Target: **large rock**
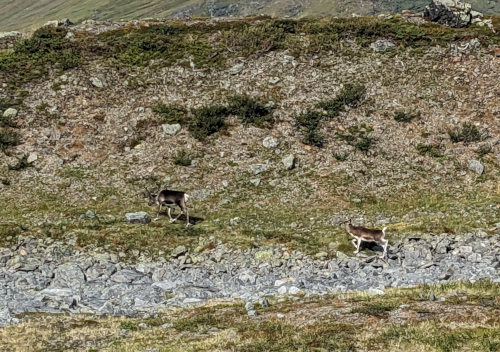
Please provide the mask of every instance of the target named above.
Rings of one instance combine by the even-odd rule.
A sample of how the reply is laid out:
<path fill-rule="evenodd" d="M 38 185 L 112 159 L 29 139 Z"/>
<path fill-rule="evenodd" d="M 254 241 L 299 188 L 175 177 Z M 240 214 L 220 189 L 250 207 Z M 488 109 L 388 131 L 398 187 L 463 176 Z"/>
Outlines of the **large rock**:
<path fill-rule="evenodd" d="M 428 18 L 430 21 L 451 27 L 458 28 L 468 27 L 471 23 L 472 19 L 471 10 L 471 5 L 467 3 L 464 3 L 458 0 L 433 0 L 432 3 L 427 6 L 424 11 L 424 17 Z"/>
<path fill-rule="evenodd" d="M 15 118 L 17 115 L 18 111 L 16 109 L 12 108 L 9 108 L 4 111 L 3 116 L 5 118 Z"/>
<path fill-rule="evenodd" d="M 469 169 L 479 175 L 482 175 L 484 171 L 484 167 L 482 163 L 478 160 L 477 160 L 474 159 L 469 161 Z"/>
<path fill-rule="evenodd" d="M 141 224 L 147 224 L 151 222 L 151 219 L 146 212 L 140 211 L 142 212 L 128 213 L 125 216 L 126 221 L 130 223 Z"/>
<path fill-rule="evenodd" d="M 277 138 L 270 136 L 268 137 L 266 137 L 263 141 L 263 146 L 269 149 L 277 147 L 279 145 L 279 141 Z"/>
<path fill-rule="evenodd" d="M 164 133 L 169 136 L 173 136 L 177 134 L 181 129 L 181 125 L 179 124 L 163 124 L 162 127 Z"/>

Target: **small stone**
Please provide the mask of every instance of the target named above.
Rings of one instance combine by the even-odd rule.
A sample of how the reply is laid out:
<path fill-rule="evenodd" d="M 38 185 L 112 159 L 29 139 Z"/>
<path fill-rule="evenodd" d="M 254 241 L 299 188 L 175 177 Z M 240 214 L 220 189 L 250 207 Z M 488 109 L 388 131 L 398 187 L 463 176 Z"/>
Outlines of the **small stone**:
<path fill-rule="evenodd" d="M 258 186 L 260 185 L 261 181 L 261 179 L 259 178 L 254 178 L 256 179 L 252 179 L 251 178 L 250 183 L 257 187 Z"/>
<path fill-rule="evenodd" d="M 96 215 L 93 211 L 89 210 L 88 210 L 85 215 L 87 218 L 91 219 L 96 217 Z"/>
<path fill-rule="evenodd" d="M 167 329 L 173 326 L 173 324 L 171 323 L 165 323 L 161 325 L 162 329 Z"/>
<path fill-rule="evenodd" d="M 250 166 L 251 169 L 255 175 L 265 172 L 268 168 L 267 165 L 263 164 L 254 164 Z"/>
<path fill-rule="evenodd" d="M 484 165 L 478 160 L 477 160 L 474 159 L 469 161 L 469 169 L 479 175 L 483 174 L 484 170 Z"/>
<path fill-rule="evenodd" d="M 145 329 L 149 327 L 148 324 L 144 323 L 142 323 L 138 324 L 139 327 L 143 329 Z"/>
<path fill-rule="evenodd" d="M 151 222 L 151 219 L 146 212 L 140 211 L 142 212 L 126 213 L 125 218 L 127 222 L 137 224 L 147 224 Z"/>
<path fill-rule="evenodd" d="M 266 137 L 263 141 L 263 146 L 269 149 L 277 147 L 279 145 L 279 141 L 277 138 L 270 136 L 268 137 Z"/>
<path fill-rule="evenodd" d="M 99 88 L 103 88 L 104 86 L 104 84 L 99 78 L 95 77 L 91 77 L 90 80 L 91 83 L 94 87 Z"/>
<path fill-rule="evenodd" d="M 436 299 L 436 297 L 434 293 L 431 293 L 429 296 L 429 300 L 431 301 L 435 301 Z"/>
<path fill-rule="evenodd" d="M 298 287 L 294 286 L 292 286 L 288 289 L 288 293 L 291 293 L 289 294 L 295 295 L 301 292 L 301 291 Z"/>
<path fill-rule="evenodd" d="M 244 63 L 240 63 L 235 65 L 229 70 L 229 73 L 232 75 L 236 75 L 242 72 L 244 68 Z"/>
<path fill-rule="evenodd" d="M 32 163 L 38 159 L 37 153 L 33 152 L 31 153 L 30 153 L 27 159 L 28 164 L 29 163 Z"/>
<path fill-rule="evenodd" d="M 177 258 L 181 256 L 182 255 L 186 254 L 188 251 L 186 247 L 182 245 L 181 245 L 177 247 L 171 252 L 171 255 L 173 258 Z"/>
<path fill-rule="evenodd" d="M 278 290 L 278 294 L 283 295 L 287 293 L 287 287 L 285 286 L 281 286 Z"/>
<path fill-rule="evenodd" d="M 3 117 L 6 118 L 15 118 L 17 116 L 18 112 L 16 109 L 12 108 L 7 108 L 3 113 Z"/>
<path fill-rule="evenodd" d="M 370 45 L 370 48 L 376 52 L 382 52 L 394 49 L 396 45 L 392 42 L 388 40 L 378 40 L 376 41 Z"/>
<path fill-rule="evenodd" d="M 282 159 L 282 162 L 286 170 L 290 170 L 294 169 L 296 160 L 294 155 L 290 154 L 291 155 L 288 155 Z"/>
<path fill-rule="evenodd" d="M 249 315 L 247 316 L 255 316 L 257 315 L 255 310 L 249 310 L 247 314 Z"/>
<path fill-rule="evenodd" d="M 367 292 L 372 295 L 385 295 L 385 292 L 382 290 L 375 288 L 369 288 Z"/>
<path fill-rule="evenodd" d="M 269 302 L 267 298 L 262 298 L 260 302 L 261 306 L 264 308 L 266 308 L 270 306 Z"/>
<path fill-rule="evenodd" d="M 272 77 L 269 79 L 269 83 L 273 85 L 274 85 L 280 82 L 282 80 L 278 77 Z"/>
<path fill-rule="evenodd" d="M 320 260 L 324 260 L 328 257 L 328 253 L 324 252 L 320 252 L 315 255 L 316 260 L 317 259 Z"/>
<path fill-rule="evenodd" d="M 245 307 L 246 310 L 249 311 L 254 310 L 254 304 L 251 302 L 246 302 Z"/>
<path fill-rule="evenodd" d="M 265 261 L 271 259 L 273 255 L 273 251 L 271 250 L 262 250 L 255 253 L 255 259 L 262 261 Z"/>
<path fill-rule="evenodd" d="M 181 125 L 179 124 L 163 124 L 162 127 L 164 133 L 169 136 L 173 136 L 177 134 L 181 129 Z"/>

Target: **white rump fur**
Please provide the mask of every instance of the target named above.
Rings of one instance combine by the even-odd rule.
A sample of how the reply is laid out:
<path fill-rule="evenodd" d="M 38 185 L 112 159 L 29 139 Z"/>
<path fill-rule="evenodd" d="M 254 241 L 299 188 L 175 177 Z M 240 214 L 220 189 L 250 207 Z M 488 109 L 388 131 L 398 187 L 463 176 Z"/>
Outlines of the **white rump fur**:
<path fill-rule="evenodd" d="M 185 201 L 186 203 L 190 197 L 190 195 L 186 194 L 184 195 Z"/>

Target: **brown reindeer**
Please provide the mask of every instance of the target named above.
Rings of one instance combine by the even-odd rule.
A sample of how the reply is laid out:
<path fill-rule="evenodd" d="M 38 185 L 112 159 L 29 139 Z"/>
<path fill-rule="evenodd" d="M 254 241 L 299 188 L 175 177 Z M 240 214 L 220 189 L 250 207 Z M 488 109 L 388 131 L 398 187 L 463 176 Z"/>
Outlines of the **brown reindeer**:
<path fill-rule="evenodd" d="M 184 192 L 165 189 L 160 191 L 159 193 L 153 193 L 146 188 L 146 195 L 148 199 L 148 206 L 157 205 L 158 207 L 157 218 L 158 220 L 162 206 L 167 206 L 167 213 L 171 223 L 175 222 L 181 215 L 183 212 L 186 216 L 186 227 L 190 226 L 189 219 L 189 214 L 187 209 L 186 204 L 190 196 Z M 176 218 L 172 218 L 171 213 L 171 209 L 176 207 L 177 206 L 182 210 Z"/>
<path fill-rule="evenodd" d="M 342 224 L 347 224 L 346 229 L 349 234 L 354 238 L 352 242 L 356 249 L 353 253 L 359 253 L 360 247 L 362 241 L 369 242 L 374 242 L 378 244 L 383 247 L 383 253 L 381 257 L 383 259 L 387 254 L 387 250 L 388 242 L 385 238 L 385 231 L 387 227 L 385 227 L 381 230 L 375 229 L 369 229 L 364 227 L 352 225 L 352 219 L 349 219 Z"/>

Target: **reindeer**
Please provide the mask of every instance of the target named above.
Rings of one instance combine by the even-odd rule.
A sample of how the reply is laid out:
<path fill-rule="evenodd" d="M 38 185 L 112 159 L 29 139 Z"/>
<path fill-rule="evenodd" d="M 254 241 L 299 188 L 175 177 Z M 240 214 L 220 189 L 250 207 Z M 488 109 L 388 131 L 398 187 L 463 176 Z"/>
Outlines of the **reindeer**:
<path fill-rule="evenodd" d="M 162 206 L 167 206 L 167 212 L 171 223 L 175 222 L 181 215 L 183 212 L 186 216 L 186 228 L 190 225 L 189 219 L 189 215 L 186 203 L 190 197 L 189 195 L 184 192 L 165 189 L 158 192 L 157 194 L 150 191 L 145 186 L 146 192 L 146 196 L 148 199 L 148 206 L 158 205 L 158 209 L 156 221 L 159 217 Z M 176 208 L 174 207 L 177 206 L 182 210 L 176 218 L 172 218 L 171 213 L 172 208 Z"/>
<path fill-rule="evenodd" d="M 385 238 L 385 231 L 388 227 L 384 227 L 382 230 L 374 229 L 368 229 L 364 227 L 352 225 L 352 218 L 340 224 L 344 224 L 348 223 L 346 227 L 347 232 L 354 238 L 352 242 L 356 249 L 353 253 L 359 253 L 360 247 L 362 241 L 370 242 L 374 242 L 378 244 L 383 247 L 383 255 L 379 258 L 384 258 L 387 254 L 387 250 L 388 242 Z"/>

